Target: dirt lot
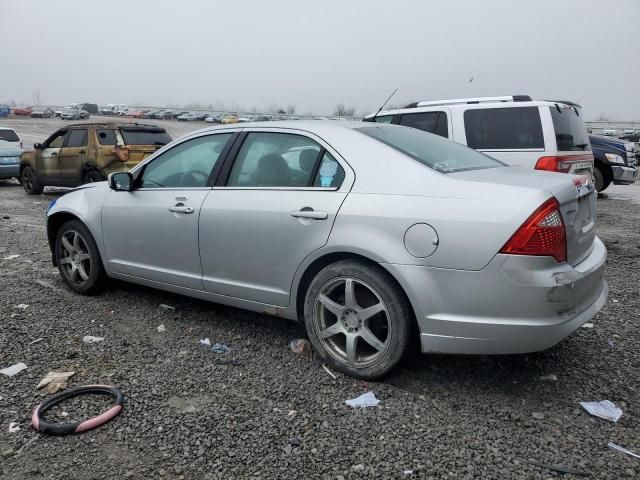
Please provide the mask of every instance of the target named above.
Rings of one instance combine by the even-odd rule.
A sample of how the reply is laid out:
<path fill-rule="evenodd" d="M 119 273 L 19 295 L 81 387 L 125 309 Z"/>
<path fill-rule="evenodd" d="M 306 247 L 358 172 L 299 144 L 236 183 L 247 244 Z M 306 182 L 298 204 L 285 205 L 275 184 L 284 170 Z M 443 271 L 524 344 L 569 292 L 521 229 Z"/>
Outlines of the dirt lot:
<path fill-rule="evenodd" d="M 316 356 L 300 357 L 287 350 L 287 341 L 305 334 L 299 326 L 282 320 L 121 283 L 94 297 L 82 297 L 68 292 L 51 262 L 44 227 L 46 206 L 56 193 L 29 198 L 15 181 L 0 182 L 0 369 L 21 361 L 29 367 L 11 379 L 0 375 L 0 478 L 22 479 L 155 478 L 269 478 L 440 478 L 527 479 L 558 478 L 558 473 L 529 464 L 528 460 L 574 468 L 600 479 L 639 478 L 640 462 L 606 446 L 611 441 L 640 453 L 640 349 L 638 284 L 640 279 L 640 186 L 611 187 L 608 197 L 599 201 L 600 235 L 609 249 L 607 275 L 610 298 L 591 328 L 583 328 L 555 347 L 533 355 L 484 357 L 411 355 L 391 377 L 380 383 L 365 383 L 338 374 L 336 381 L 323 370 Z M 75 370 L 69 386 L 94 383 L 117 384 L 127 397 L 123 413 L 109 424 L 84 434 L 62 437 L 37 435 L 30 426 L 31 411 L 45 396 L 34 388 L 48 370 Z M 592 417 L 579 407 L 579 401 L 611 399 L 625 411 L 617 424 Z M 48 136 L 61 120 L 13 122 L 27 145 Z M 106 404 L 98 399 L 67 403 L 68 419 L 97 414 Z M 201 348 L 199 339 L 228 343 L 239 366 L 218 364 L 222 356 Z M 382 402 L 375 408 L 356 412 L 343 402 L 371 389 Z M 174 137 L 202 125 L 156 122 L 165 124 Z M 85 334 L 106 338 L 93 346 L 82 342 Z M 558 381 L 541 381 L 540 375 L 556 374 Z M 9 433 L 9 423 L 16 422 L 21 430 Z M 175 311 L 159 308 L 160 303 L 175 306 Z M 63 418 L 60 408 L 51 417 Z M 162 323 L 167 331 L 156 331 Z"/>

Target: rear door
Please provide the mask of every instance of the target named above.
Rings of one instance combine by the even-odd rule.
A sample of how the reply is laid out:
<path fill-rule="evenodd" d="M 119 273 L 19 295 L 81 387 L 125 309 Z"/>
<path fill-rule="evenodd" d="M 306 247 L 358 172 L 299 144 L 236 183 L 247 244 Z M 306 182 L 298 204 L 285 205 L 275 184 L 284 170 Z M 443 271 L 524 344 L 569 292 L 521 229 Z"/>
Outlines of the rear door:
<path fill-rule="evenodd" d="M 311 134 L 281 129 L 248 129 L 239 139 L 233 150 L 232 159 L 225 166 L 218 184 L 206 199 L 202 207 L 199 236 L 204 288 L 209 292 L 277 306 L 286 306 L 289 302 L 290 291 L 294 275 L 304 258 L 327 242 L 335 217 L 353 182 L 354 176 L 349 167 L 329 145 Z"/>
<path fill-rule="evenodd" d="M 449 126 L 448 115 L 446 111 L 431 111 L 427 112 L 406 113 L 395 116 L 392 123 L 414 128 L 441 136 L 445 138 L 449 138 Z"/>
<path fill-rule="evenodd" d="M 88 128 L 71 128 L 66 138 L 63 146 L 59 153 L 60 161 L 60 168 L 59 175 L 61 180 L 67 183 L 81 183 L 81 168 L 87 160 L 88 144 Z"/>

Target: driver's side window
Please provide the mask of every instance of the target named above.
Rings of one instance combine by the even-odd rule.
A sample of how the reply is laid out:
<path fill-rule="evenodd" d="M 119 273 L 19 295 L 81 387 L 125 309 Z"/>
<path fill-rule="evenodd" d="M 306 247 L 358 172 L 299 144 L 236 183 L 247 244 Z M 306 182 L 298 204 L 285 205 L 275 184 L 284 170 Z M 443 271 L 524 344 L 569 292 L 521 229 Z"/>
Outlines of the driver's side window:
<path fill-rule="evenodd" d="M 232 132 L 205 136 L 186 141 L 172 148 L 152 161 L 146 166 L 139 184 L 139 188 L 191 188 L 206 187 L 209 177 L 219 158 L 226 144 L 232 136 Z"/>
<path fill-rule="evenodd" d="M 63 145 L 65 136 L 66 136 L 67 131 L 65 130 L 63 131 L 57 132 L 55 136 L 50 139 L 45 147 L 48 148 L 61 148 Z"/>

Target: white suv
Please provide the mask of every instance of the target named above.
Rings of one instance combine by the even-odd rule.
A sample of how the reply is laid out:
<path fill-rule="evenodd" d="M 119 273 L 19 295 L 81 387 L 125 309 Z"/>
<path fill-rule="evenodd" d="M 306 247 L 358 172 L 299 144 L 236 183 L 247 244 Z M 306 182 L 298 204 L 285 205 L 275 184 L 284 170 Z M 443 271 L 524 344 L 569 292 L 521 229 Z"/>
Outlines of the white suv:
<path fill-rule="evenodd" d="M 485 153 L 507 164 L 552 171 L 575 174 L 584 174 L 592 178 L 594 161 L 586 128 L 581 117 L 581 107 L 571 102 L 563 101 L 534 101 L 528 96 L 515 96 L 472 98 L 421 102 L 411 104 L 401 109 L 385 111 L 367 116 L 363 121 L 398 124 L 416 128 L 442 136 Z"/>

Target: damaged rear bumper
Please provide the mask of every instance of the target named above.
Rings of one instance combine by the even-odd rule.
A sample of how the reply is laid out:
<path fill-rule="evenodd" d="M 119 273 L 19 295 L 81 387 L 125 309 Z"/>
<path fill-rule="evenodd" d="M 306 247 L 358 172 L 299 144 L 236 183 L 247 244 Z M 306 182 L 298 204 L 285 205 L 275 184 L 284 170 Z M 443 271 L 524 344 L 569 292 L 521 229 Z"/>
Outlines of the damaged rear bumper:
<path fill-rule="evenodd" d="M 539 351 L 555 345 L 592 318 L 605 305 L 609 287 L 603 277 L 606 252 L 604 244 L 596 237 L 591 254 L 578 265 L 574 267 L 566 263 L 559 264 L 551 257 L 499 255 L 481 271 L 448 270 L 406 265 L 383 265 L 399 280 L 413 305 L 420 331 L 422 352 L 466 354 L 512 354 Z"/>

